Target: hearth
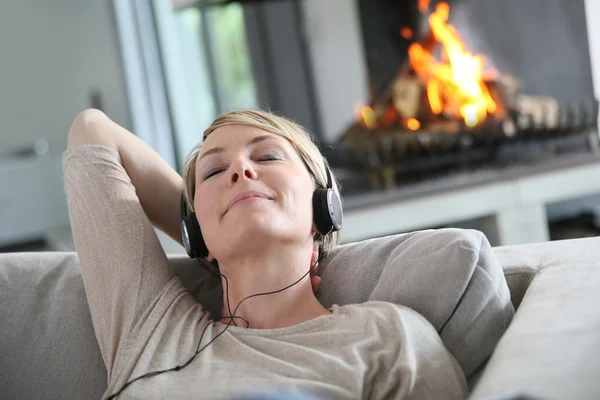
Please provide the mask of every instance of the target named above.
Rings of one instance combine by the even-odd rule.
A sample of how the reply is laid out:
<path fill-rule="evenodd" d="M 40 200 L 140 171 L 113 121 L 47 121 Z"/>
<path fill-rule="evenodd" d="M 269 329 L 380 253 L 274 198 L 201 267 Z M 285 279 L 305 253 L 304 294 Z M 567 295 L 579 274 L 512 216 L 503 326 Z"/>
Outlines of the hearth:
<path fill-rule="evenodd" d="M 460 29 L 452 25 L 448 19 L 453 7 L 444 1 L 434 4 L 421 0 L 414 4 L 427 23 L 420 27 L 416 24 L 400 26 L 396 34 L 407 43 L 405 58 L 391 80 L 380 91 L 374 90 L 369 104 L 357 105 L 356 120 L 343 135 L 336 146 L 341 157 L 338 164 L 359 175 L 369 174 L 370 189 L 388 189 L 453 171 L 506 166 L 518 163 L 530 163 L 571 153 L 597 152 L 599 148 L 597 129 L 598 101 L 585 94 L 567 101 L 554 95 L 540 95 L 537 89 L 532 95 L 519 76 L 494 68 L 483 53 L 472 52 L 461 38 Z"/>

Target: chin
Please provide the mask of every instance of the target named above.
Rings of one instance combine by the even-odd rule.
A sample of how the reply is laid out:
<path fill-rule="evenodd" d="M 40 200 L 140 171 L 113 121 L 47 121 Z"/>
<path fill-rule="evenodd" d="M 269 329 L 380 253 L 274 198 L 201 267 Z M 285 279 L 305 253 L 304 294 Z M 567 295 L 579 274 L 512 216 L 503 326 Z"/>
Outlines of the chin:
<path fill-rule="evenodd" d="M 261 214 L 257 213 L 244 216 L 243 218 L 238 218 L 235 224 L 226 228 L 221 237 L 226 237 L 228 246 L 235 246 L 235 248 L 242 248 L 248 246 L 255 248 L 263 248 L 271 243 L 283 240 L 294 240 L 295 235 L 301 240 L 300 230 L 295 227 L 290 219 L 284 221 Z"/>
<path fill-rule="evenodd" d="M 277 229 L 274 229 L 275 224 L 268 218 L 262 218 L 258 216 L 257 217 L 240 219 L 232 229 L 228 229 L 229 232 L 228 237 L 234 238 L 238 238 L 246 240 L 252 240 L 255 238 L 261 238 L 263 237 L 268 238 L 277 236 Z"/>

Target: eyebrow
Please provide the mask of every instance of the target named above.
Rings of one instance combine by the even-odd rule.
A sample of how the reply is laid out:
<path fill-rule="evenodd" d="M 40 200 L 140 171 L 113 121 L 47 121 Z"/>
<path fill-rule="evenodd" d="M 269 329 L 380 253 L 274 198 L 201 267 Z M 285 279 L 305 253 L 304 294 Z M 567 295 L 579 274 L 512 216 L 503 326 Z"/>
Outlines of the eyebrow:
<path fill-rule="evenodd" d="M 221 153 L 225 152 L 225 148 L 221 147 L 215 147 L 208 150 L 198 157 L 197 162 L 197 163 L 203 158 L 207 156 Z M 246 145 L 247 147 L 258 143 L 269 139 L 273 139 L 275 138 L 271 135 L 262 135 L 252 138 Z"/>

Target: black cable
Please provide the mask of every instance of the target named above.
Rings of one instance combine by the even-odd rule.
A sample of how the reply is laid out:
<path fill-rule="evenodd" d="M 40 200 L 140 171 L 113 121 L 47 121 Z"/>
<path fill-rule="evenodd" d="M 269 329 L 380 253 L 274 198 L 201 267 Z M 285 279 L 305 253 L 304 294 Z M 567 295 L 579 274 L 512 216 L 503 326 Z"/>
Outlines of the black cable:
<path fill-rule="evenodd" d="M 249 322 L 242 317 L 235 316 L 235 314 L 242 303 L 249 298 L 265 295 L 278 293 L 291 287 L 298 283 L 314 269 L 318 262 L 318 258 L 306 274 L 305 274 L 298 280 L 290 285 L 287 286 L 282 289 L 270 292 L 260 293 L 248 296 L 241 300 L 232 314 L 229 306 L 230 300 L 229 302 L 228 282 L 227 278 L 219 272 L 218 275 L 224 278 L 226 282 L 226 295 L 230 317 L 224 317 L 230 320 L 226 327 L 209 342 L 204 347 L 200 348 L 204 334 L 210 325 L 214 324 L 215 320 L 212 321 L 203 329 L 196 352 L 186 363 L 181 366 L 177 366 L 166 370 L 151 372 L 140 376 L 127 383 L 116 393 L 110 396 L 107 400 L 112 400 L 131 384 L 140 379 L 155 376 L 162 373 L 172 371 L 178 371 L 190 364 L 199 353 L 205 349 L 228 329 L 235 318 L 243 319 L 247 324 L 246 329 L 250 326 Z M 214 272 L 209 270 L 212 273 L 217 276 Z M 197 258 L 195 259 L 202 265 Z"/>
<path fill-rule="evenodd" d="M 224 275 L 220 274 L 225 280 L 226 294 L 228 311 L 230 315 L 234 325 L 237 327 L 237 325 L 233 319 L 234 317 L 231 311 L 229 296 L 229 285 L 228 280 Z M 249 327 L 249 322 L 242 317 L 236 317 L 242 319 L 246 322 L 247 326 L 245 327 Z M 223 317 L 221 314 L 221 319 L 223 319 Z"/>

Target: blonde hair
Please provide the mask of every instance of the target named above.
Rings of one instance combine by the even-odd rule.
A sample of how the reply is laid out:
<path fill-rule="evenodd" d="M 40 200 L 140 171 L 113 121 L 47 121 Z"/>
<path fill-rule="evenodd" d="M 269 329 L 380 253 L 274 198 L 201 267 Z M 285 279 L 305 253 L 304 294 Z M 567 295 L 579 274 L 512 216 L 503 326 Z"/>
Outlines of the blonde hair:
<path fill-rule="evenodd" d="M 303 127 L 283 117 L 260 110 L 240 110 L 227 113 L 218 117 L 203 133 L 203 141 L 192 149 L 185 162 L 183 176 L 183 191 L 189 210 L 194 210 L 193 204 L 195 195 L 196 169 L 196 163 L 198 155 L 204 141 L 212 132 L 221 127 L 229 125 L 243 125 L 255 127 L 281 136 L 288 140 L 299 154 L 313 179 L 318 187 L 327 187 L 327 175 L 326 168 L 330 168 L 325 158 L 321 154 L 314 139 Z M 320 254 L 326 257 L 341 240 L 341 232 L 337 231 L 326 235 L 316 234 L 315 239 L 319 244 Z M 339 186 L 333 174 L 330 169 L 333 189 L 340 197 Z"/>

